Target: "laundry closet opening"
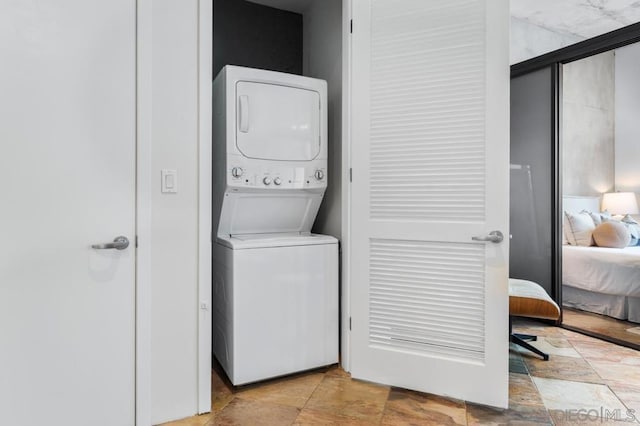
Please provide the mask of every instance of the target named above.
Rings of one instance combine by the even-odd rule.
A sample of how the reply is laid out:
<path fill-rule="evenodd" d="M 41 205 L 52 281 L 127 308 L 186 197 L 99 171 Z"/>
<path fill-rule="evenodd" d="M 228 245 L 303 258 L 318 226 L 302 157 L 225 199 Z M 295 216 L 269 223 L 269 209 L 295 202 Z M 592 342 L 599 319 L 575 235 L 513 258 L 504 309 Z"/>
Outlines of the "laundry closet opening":
<path fill-rule="evenodd" d="M 342 240 L 342 187 L 343 183 L 342 150 L 342 79 L 343 73 L 342 50 L 343 37 L 342 0 L 214 0 L 213 5 L 213 75 L 215 79 L 227 65 L 298 75 L 326 81 L 327 91 L 325 110 L 327 115 L 326 139 L 326 168 L 322 170 L 327 187 L 311 230 L 312 234 L 322 234 Z M 216 330 L 225 325 L 219 310 L 226 310 L 229 305 L 238 310 L 236 302 L 220 303 L 221 299 L 239 297 L 241 291 L 234 289 L 235 295 L 216 287 L 215 281 L 234 279 L 220 276 L 220 267 L 216 270 L 216 261 L 223 257 L 238 256 L 216 246 L 217 233 L 214 237 L 214 280 L 213 303 L 214 359 L 221 359 L 220 353 L 216 354 Z M 225 172 L 219 173 L 225 165 L 221 158 L 216 158 L 216 144 L 220 143 L 220 134 L 216 133 L 214 117 L 213 183 L 214 192 L 213 229 L 218 229 L 221 207 L 216 204 L 216 187 L 224 186 Z M 237 217 L 260 217 L 261 213 L 273 216 L 271 209 L 284 208 L 283 215 L 291 215 L 294 208 L 281 200 L 268 207 L 255 208 L 251 211 L 240 211 L 242 203 L 236 202 L 231 214 Z M 301 153 L 278 153 L 281 164 L 295 160 Z M 240 86 L 236 85 L 238 120 L 242 119 L 241 106 Z M 240 77 L 226 77 L 244 79 L 244 71 L 227 67 L 227 76 L 240 71 Z M 290 292 L 285 292 L 281 298 L 282 304 L 294 299 Z M 277 174 L 269 177 L 270 188 L 275 189 Z M 265 353 L 251 353 L 257 364 Z M 279 102 L 273 102 L 273 109 L 286 108 Z M 254 158 L 269 159 L 264 152 Z M 291 181 L 283 178 L 282 190 Z M 227 264 L 236 265 L 237 260 L 226 260 Z M 217 103 L 214 89 L 214 116 Z M 239 375 L 233 382 L 243 383 Z M 249 111 L 256 105 L 243 106 Z M 231 333 L 221 339 L 234 338 Z M 269 304 L 278 299 L 269 297 Z M 269 309 L 278 310 L 278 306 L 270 306 Z M 228 374 L 232 367 L 224 366 Z M 250 158 L 253 154 L 242 152 Z M 336 324 L 340 315 L 336 312 Z M 237 321 L 233 326 L 236 334 Z M 263 232 L 256 228 L 255 234 Z M 243 151 L 239 141 L 237 147 Z M 259 176 L 260 185 L 264 177 Z M 339 267 L 336 262 L 336 276 Z M 258 278 L 255 285 L 261 285 Z"/>

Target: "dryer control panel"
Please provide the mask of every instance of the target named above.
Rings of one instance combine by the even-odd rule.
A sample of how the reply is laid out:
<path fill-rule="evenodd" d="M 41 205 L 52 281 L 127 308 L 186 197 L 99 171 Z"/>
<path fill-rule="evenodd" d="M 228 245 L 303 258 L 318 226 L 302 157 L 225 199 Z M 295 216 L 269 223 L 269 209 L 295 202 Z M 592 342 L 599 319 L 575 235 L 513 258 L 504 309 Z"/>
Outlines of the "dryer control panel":
<path fill-rule="evenodd" d="M 326 188 L 327 184 L 327 170 L 324 164 L 313 165 L 289 166 L 281 166 L 267 165 L 263 166 L 242 164 L 240 161 L 238 164 L 230 163 L 227 172 L 227 182 L 230 187 L 241 187 L 281 189 L 322 188 Z"/>

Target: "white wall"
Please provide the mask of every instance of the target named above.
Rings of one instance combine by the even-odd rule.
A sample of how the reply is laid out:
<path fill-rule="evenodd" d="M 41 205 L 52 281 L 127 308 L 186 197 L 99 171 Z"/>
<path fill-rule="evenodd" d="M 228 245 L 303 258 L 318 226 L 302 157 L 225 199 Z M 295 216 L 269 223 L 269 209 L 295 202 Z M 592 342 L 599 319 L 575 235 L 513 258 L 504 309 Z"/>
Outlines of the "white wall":
<path fill-rule="evenodd" d="M 616 49 L 615 55 L 615 75 L 616 81 L 615 98 L 615 189 L 619 191 L 632 191 L 640 194 L 640 43 Z"/>
<path fill-rule="evenodd" d="M 151 410 L 153 424 L 197 414 L 198 406 L 197 394 L 198 354 L 198 0 L 153 0 L 152 123 L 152 178 L 151 281 L 152 291 L 151 314 Z M 176 169 L 178 173 L 178 194 L 162 194 L 160 188 L 161 169 Z"/>
<path fill-rule="evenodd" d="M 342 0 L 324 0 L 311 2 L 303 14 L 303 75 L 326 80 L 328 85 L 328 149 L 329 153 L 328 162 L 328 187 L 313 229 L 314 232 L 331 235 L 340 238 L 342 230 L 341 221 L 341 189 L 342 181 L 341 177 L 342 145 L 341 137 L 342 127 Z"/>

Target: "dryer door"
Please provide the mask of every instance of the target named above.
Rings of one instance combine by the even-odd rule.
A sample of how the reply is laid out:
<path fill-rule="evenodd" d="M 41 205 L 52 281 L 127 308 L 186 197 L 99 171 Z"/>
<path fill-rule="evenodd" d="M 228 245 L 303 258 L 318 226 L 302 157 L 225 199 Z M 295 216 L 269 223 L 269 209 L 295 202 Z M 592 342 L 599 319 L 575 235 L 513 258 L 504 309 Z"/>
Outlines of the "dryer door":
<path fill-rule="evenodd" d="M 309 90 L 279 85 L 241 81 L 236 84 L 236 143 L 239 150 L 244 156 L 256 159 L 290 161 L 311 161 L 320 154 L 320 98 L 319 93 Z"/>

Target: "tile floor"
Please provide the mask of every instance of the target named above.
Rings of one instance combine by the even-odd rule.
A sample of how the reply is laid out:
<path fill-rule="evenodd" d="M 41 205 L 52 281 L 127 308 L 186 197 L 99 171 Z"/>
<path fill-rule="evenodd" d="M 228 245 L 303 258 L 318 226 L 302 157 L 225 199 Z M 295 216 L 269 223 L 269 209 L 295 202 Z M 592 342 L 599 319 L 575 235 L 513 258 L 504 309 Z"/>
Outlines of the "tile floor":
<path fill-rule="evenodd" d="M 515 324 L 516 332 L 540 335 L 536 345 L 551 354 L 551 359 L 545 362 L 523 350 L 512 347 L 510 351 L 510 409 L 500 410 L 431 395 L 352 380 L 349 375 L 336 366 L 241 388 L 233 388 L 217 368 L 212 375 L 212 413 L 165 424 L 173 426 L 253 425 L 466 425 L 545 424 L 549 425 L 592 424 L 636 424 L 634 410 L 640 414 L 640 352 L 601 341 L 566 330 L 529 321 Z"/>

